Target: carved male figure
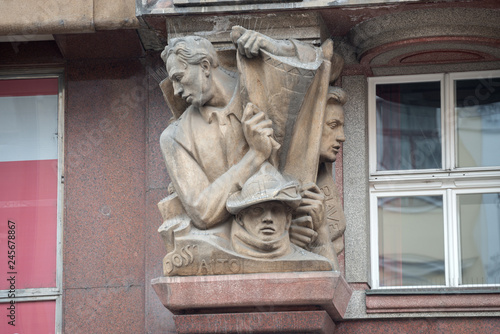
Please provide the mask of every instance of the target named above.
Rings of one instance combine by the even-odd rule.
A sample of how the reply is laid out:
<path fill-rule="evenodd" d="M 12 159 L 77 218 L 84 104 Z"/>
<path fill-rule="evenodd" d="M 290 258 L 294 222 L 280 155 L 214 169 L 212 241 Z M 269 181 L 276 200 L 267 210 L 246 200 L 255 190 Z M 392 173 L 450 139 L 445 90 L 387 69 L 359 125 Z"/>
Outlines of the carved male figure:
<path fill-rule="evenodd" d="M 332 165 L 337 159 L 337 155 L 342 143 L 346 140 L 344 132 L 344 110 L 343 106 L 347 100 L 346 94 L 341 88 L 335 87 L 331 87 L 329 91 L 327 105 L 325 112 L 325 119 L 322 136 L 320 151 L 320 164 L 318 174 L 317 183 L 325 197 L 325 212 L 329 233 L 336 253 L 338 254 L 344 249 L 343 235 L 346 228 L 346 223 L 338 190 L 332 175 Z"/>
<path fill-rule="evenodd" d="M 186 101 L 189 106 L 179 119 L 165 130 L 160 139 L 161 148 L 166 161 L 167 169 L 179 199 L 195 226 L 200 229 L 209 229 L 231 218 L 225 207 L 228 196 L 239 189 L 244 182 L 259 169 L 263 162 L 269 159 L 280 146 L 273 138 L 272 122 L 265 115 L 250 103 L 243 109 L 239 92 L 239 81 L 220 67 L 216 52 L 209 41 L 201 37 L 189 36 L 183 38 L 173 39 L 162 54 L 175 93 Z M 257 55 L 261 49 L 282 56 L 299 56 L 296 45 L 289 41 L 277 41 L 256 32 L 237 27 L 232 29 L 239 37 L 235 43 L 241 54 L 250 57 Z M 308 52 L 301 50 L 300 57 L 308 57 Z M 315 56 L 315 52 L 311 51 L 311 57 Z"/>
<path fill-rule="evenodd" d="M 345 230 L 345 219 L 336 185 L 332 176 L 332 164 L 336 161 L 341 145 L 345 140 L 344 129 L 344 115 L 343 106 L 346 101 L 346 93 L 338 87 L 330 87 L 328 97 L 320 146 L 320 165 L 318 171 L 318 176 L 316 184 L 310 184 L 303 187 L 301 193 L 303 200 L 297 211 L 308 215 L 295 219 L 291 228 L 292 242 L 301 247 L 326 257 L 335 262 L 337 254 L 341 252 L 343 248 L 342 236 Z"/>

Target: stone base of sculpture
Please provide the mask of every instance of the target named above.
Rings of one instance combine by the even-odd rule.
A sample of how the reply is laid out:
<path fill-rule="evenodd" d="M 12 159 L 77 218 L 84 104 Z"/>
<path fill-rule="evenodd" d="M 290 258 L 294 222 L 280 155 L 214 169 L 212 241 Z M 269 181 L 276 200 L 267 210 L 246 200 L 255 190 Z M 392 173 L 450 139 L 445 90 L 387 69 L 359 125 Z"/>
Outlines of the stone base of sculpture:
<path fill-rule="evenodd" d="M 339 272 L 305 272 L 303 273 L 281 273 L 177 277 L 160 277 L 152 280 L 152 286 L 166 308 L 173 312 L 178 333 L 277 333 L 281 332 L 296 333 L 332 333 L 335 326 L 334 321 L 342 319 L 353 291 Z"/>
<path fill-rule="evenodd" d="M 227 237 L 230 225 L 217 228 L 207 231 L 198 229 L 191 224 L 186 216 L 184 220 L 180 220 L 175 223 L 167 222 L 160 228 L 160 234 L 167 240 L 172 236 L 175 240 L 174 248 L 163 258 L 163 270 L 165 276 L 174 276 L 215 275 L 284 272 L 325 271 L 330 271 L 334 269 L 331 261 L 319 255 L 312 253 L 292 244 L 289 245 L 289 251 L 278 258 L 264 259 L 246 256 L 231 250 L 231 242 Z"/>

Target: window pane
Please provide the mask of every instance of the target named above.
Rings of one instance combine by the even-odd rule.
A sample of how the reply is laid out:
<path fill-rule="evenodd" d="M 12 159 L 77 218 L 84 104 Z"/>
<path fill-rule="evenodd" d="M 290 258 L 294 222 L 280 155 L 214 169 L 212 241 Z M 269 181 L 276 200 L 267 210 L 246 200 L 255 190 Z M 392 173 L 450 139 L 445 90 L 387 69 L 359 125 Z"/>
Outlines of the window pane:
<path fill-rule="evenodd" d="M 487 78 L 485 79 L 463 80 L 456 81 L 456 103 L 457 125 L 457 167 L 477 167 L 500 166 L 500 78 Z"/>
<path fill-rule="evenodd" d="M 464 194 L 458 195 L 460 227 L 461 257 L 462 284 L 500 284 L 500 193 L 485 193 L 481 194 Z"/>
<path fill-rule="evenodd" d="M 57 215 L 57 189 L 58 163 L 57 132 L 58 98 L 57 79 L 31 79 L 29 80 L 0 80 L 0 251 L 7 257 L 2 266 L 0 289 L 8 289 L 9 283 L 6 279 L 11 275 L 16 275 L 16 289 L 47 287 L 56 287 Z"/>
<path fill-rule="evenodd" d="M 412 196 L 410 197 L 386 197 L 378 199 L 379 254 L 379 272 L 380 286 L 445 285 L 444 250 L 444 236 L 442 196 Z"/>
<path fill-rule="evenodd" d="M 56 301 L 38 301 L 36 302 L 17 302 L 14 304 L 15 308 L 15 327 L 7 323 L 12 320 L 9 317 L 11 311 L 7 309 L 12 305 L 9 303 L 1 303 L 0 308 L 6 316 L 2 316 L 2 320 L 0 323 L 0 333 L 5 334 L 26 333 L 49 334 L 55 334 L 55 311 Z"/>
<path fill-rule="evenodd" d="M 442 168 L 441 147 L 441 115 L 440 82 L 419 82 L 417 83 L 393 84 L 380 84 L 376 86 L 377 130 L 377 170 L 383 171 L 388 170 L 432 169 Z"/>

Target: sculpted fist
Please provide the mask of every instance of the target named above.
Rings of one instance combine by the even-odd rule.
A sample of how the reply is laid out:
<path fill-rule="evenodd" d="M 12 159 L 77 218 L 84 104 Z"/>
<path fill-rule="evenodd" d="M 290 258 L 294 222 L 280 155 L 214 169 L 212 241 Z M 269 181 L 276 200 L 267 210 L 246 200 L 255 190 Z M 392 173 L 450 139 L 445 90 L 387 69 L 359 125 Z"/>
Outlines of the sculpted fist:
<path fill-rule="evenodd" d="M 243 132 L 246 140 L 251 150 L 255 151 L 262 160 L 262 162 L 268 159 L 273 151 L 277 151 L 280 145 L 273 139 L 272 121 L 266 117 L 267 116 L 252 103 L 248 103 L 245 108 L 243 113 L 242 122 Z"/>
<path fill-rule="evenodd" d="M 295 212 L 309 215 L 312 218 L 313 228 L 316 231 L 325 225 L 325 212 L 324 203 L 325 197 L 319 188 L 315 183 L 310 183 L 303 186 L 301 190 L 302 202 Z"/>
<path fill-rule="evenodd" d="M 303 186 L 301 190 L 302 201 L 300 205 L 296 210 L 298 217 L 293 220 L 290 229 L 290 238 L 293 243 L 303 248 L 307 248 L 315 244 L 318 236 L 318 231 L 324 229 L 326 222 L 325 216 L 324 201 L 325 197 L 322 193 L 317 185 L 313 183 L 310 183 Z"/>
<path fill-rule="evenodd" d="M 248 30 L 240 26 L 234 26 L 231 33 L 231 38 L 236 47 L 241 54 L 249 58 L 256 57 L 261 49 L 265 50 L 275 55 L 277 51 L 277 41 L 269 37 L 255 31 Z"/>
<path fill-rule="evenodd" d="M 290 240 L 293 244 L 305 249 L 308 249 L 311 244 L 317 239 L 318 233 L 313 229 L 313 225 L 311 216 L 306 215 L 293 219 L 289 230 Z"/>

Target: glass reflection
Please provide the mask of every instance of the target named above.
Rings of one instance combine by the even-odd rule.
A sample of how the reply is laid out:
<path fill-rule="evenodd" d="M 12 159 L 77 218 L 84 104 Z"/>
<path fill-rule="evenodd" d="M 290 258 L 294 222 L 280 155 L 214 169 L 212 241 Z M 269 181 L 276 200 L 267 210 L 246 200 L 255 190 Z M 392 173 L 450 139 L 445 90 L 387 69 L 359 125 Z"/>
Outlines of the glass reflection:
<path fill-rule="evenodd" d="M 379 274 L 380 286 L 406 286 L 445 285 L 444 248 L 444 233 L 442 196 L 410 196 L 408 197 L 386 197 L 378 199 L 379 256 Z"/>
<path fill-rule="evenodd" d="M 477 167 L 500 166 L 500 125 L 500 78 L 482 78 L 484 79 L 464 80 L 460 80 L 455 83 L 456 87 L 457 143 L 457 167 Z M 494 152 L 498 154 L 491 154 Z"/>
<path fill-rule="evenodd" d="M 461 262 L 462 284 L 500 284 L 500 193 L 483 193 L 481 194 L 462 194 L 457 196 L 460 224 L 461 258 Z"/>
<path fill-rule="evenodd" d="M 441 168 L 442 164 L 441 153 L 441 115 L 440 82 L 420 82 L 416 83 L 392 84 L 380 84 L 376 86 L 377 140 L 377 170 L 383 171 L 388 170 L 433 169 Z"/>

